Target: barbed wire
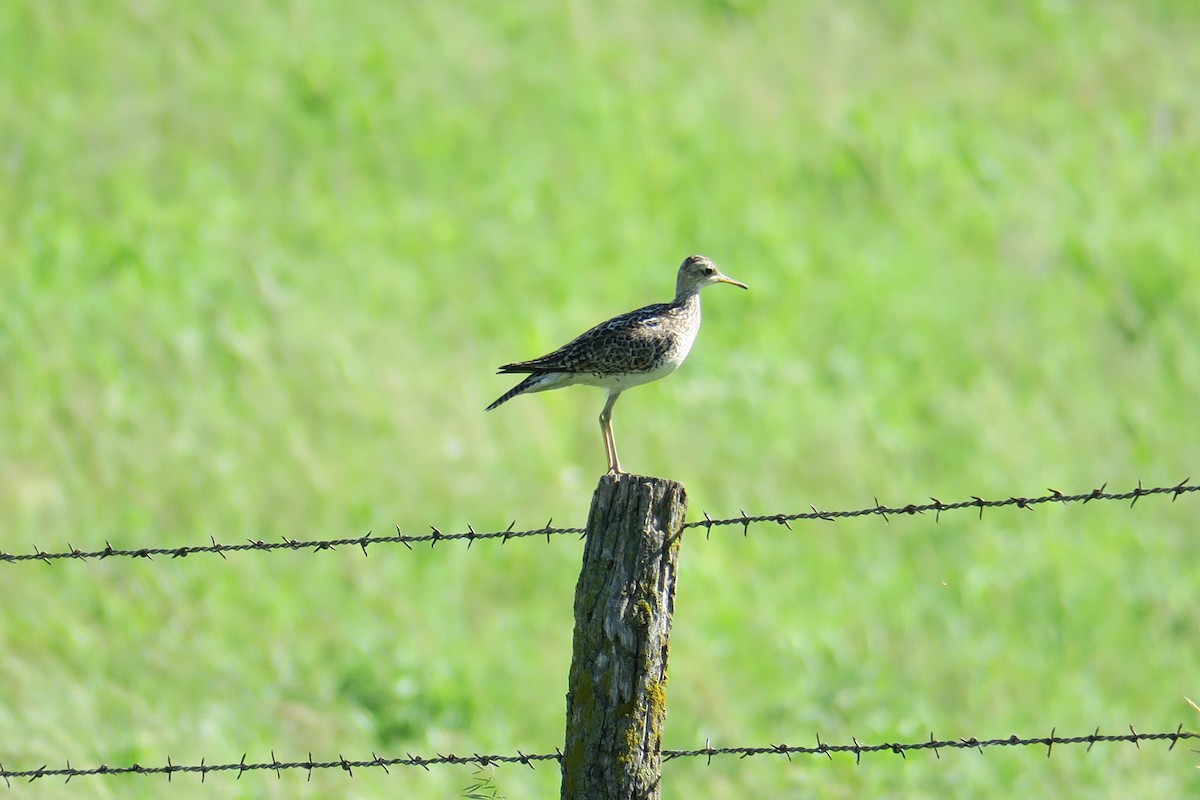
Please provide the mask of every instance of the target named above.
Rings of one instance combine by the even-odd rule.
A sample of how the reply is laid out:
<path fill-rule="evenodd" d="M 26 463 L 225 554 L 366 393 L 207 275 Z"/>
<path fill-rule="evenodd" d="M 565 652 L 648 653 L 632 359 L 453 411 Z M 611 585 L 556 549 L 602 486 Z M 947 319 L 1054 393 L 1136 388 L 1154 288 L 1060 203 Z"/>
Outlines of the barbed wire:
<path fill-rule="evenodd" d="M 1107 482 L 1087 493 L 1065 494 L 1053 488 L 1046 488 L 1048 494 L 1031 497 L 1015 496 L 990 500 L 973 495 L 969 500 L 945 503 L 932 496 L 928 499 L 932 502 L 893 507 L 885 506 L 876 501 L 874 506 L 852 510 L 822 511 L 811 505 L 811 511 L 793 514 L 749 515 L 724 519 L 712 519 L 706 512 L 705 519 L 684 523 L 683 528 L 703 527 L 707 530 L 717 526 L 742 525 L 746 533 L 750 524 L 772 522 L 789 527 L 786 523 L 796 520 L 818 520 L 833 521 L 838 519 L 877 515 L 887 521 L 888 516 L 925 514 L 930 511 L 936 512 L 934 521 L 940 521 L 940 513 L 970 508 L 978 509 L 980 519 L 985 508 L 1015 507 L 1030 510 L 1039 505 L 1050 503 L 1087 503 L 1093 501 L 1119 501 L 1130 500 L 1133 508 L 1141 497 L 1171 494 L 1173 503 L 1182 494 L 1200 491 L 1200 485 L 1190 484 L 1190 477 L 1173 486 L 1143 487 L 1140 479 L 1136 488 L 1126 492 L 1107 493 Z"/>
<path fill-rule="evenodd" d="M 211 544 L 168 547 L 115 548 L 106 540 L 104 549 L 85 551 L 68 544 L 65 551 L 45 551 L 35 545 L 32 553 L 11 553 L 0 550 L 0 562 L 14 563 L 38 561 L 48 563 L 58 560 L 101 560 L 114 557 L 151 559 L 155 556 L 168 556 L 174 559 L 196 554 L 216 554 L 225 559 L 225 553 L 334 550 L 341 546 L 357 546 L 367 555 L 369 546 L 380 544 L 402 544 L 411 550 L 415 544 L 428 543 L 431 548 L 442 542 L 466 541 L 468 550 L 476 540 L 500 540 L 502 544 L 510 540 L 545 536 L 548 543 L 552 536 L 583 535 L 586 529 L 579 527 L 554 527 L 552 518 L 541 528 L 514 531 L 515 521 L 505 530 L 478 533 L 470 524 L 466 532 L 444 533 L 433 525 L 427 534 L 403 534 L 398 525 L 396 535 L 376 536 L 371 532 L 359 537 L 300 540 L 282 537 L 281 541 L 248 540 L 244 543 L 228 544 L 218 542 L 210 535 Z M 984 508 L 1014 507 L 1029 510 L 1046 503 L 1087 503 L 1093 501 L 1131 501 L 1133 507 L 1142 496 L 1171 495 L 1173 502 L 1181 495 L 1200 491 L 1187 477 L 1174 486 L 1143 487 L 1141 480 L 1135 489 L 1123 492 L 1107 492 L 1107 483 L 1088 492 L 1067 494 L 1048 487 L 1046 495 L 985 499 L 976 495 L 967 500 L 945 503 L 931 496 L 928 503 L 911 503 L 901 506 L 885 506 L 876 500 L 874 505 L 851 510 L 822 511 L 812 506 L 810 512 L 751 515 L 714 519 L 706 512 L 703 519 L 684 523 L 683 528 L 704 528 L 708 537 L 713 527 L 741 525 L 746 535 L 751 524 L 774 523 L 790 528 L 790 522 L 800 520 L 834 520 L 876 515 L 887 521 L 889 516 L 914 515 L 935 512 L 935 521 L 940 521 L 941 513 L 977 508 L 981 518 Z"/>
<path fill-rule="evenodd" d="M 87 768 L 74 768 L 67 760 L 65 768 L 51 768 L 45 765 L 36 769 L 8 770 L 0 763 L 0 776 L 10 788 L 13 779 L 31 782 L 46 778 L 62 777 L 68 782 L 74 777 L 126 775 L 166 775 L 169 782 L 176 773 L 199 773 L 202 783 L 209 773 L 236 772 L 239 779 L 247 772 L 268 771 L 281 778 L 284 771 L 305 771 L 310 781 L 314 770 L 341 769 L 353 777 L 353 769 L 379 768 L 387 772 L 395 766 L 428 768 L 443 765 L 467 765 L 487 767 L 509 764 L 522 764 L 533 769 L 538 762 L 560 762 L 563 756 L 560 749 L 553 753 L 525 754 L 518 750 L 515 755 L 452 754 L 427 757 L 407 754 L 401 757 L 386 758 L 373 753 L 371 759 L 350 760 L 340 755 L 336 760 L 315 761 L 310 753 L 305 761 L 279 761 L 272 750 L 270 762 L 247 762 L 246 754 L 236 763 L 207 764 L 204 758 L 197 764 L 174 764 L 168 756 L 166 765 L 146 767 L 140 764 L 112 767 L 105 764 Z M 711 747 L 709 742 L 704 748 L 690 750 L 664 749 L 661 754 L 663 762 L 703 757 L 709 765 L 714 756 L 737 756 L 741 759 L 765 755 L 782 755 L 791 760 L 792 755 L 823 755 L 832 760 L 833 754 L 854 754 L 856 763 L 861 763 L 862 754 L 889 752 L 906 758 L 909 751 L 932 750 L 939 761 L 942 749 L 973 749 L 982 753 L 985 748 L 1004 747 L 1045 746 L 1047 759 L 1051 756 L 1054 746 L 1087 744 L 1087 752 L 1097 743 L 1132 743 L 1140 750 L 1140 742 L 1169 741 L 1168 753 L 1181 741 L 1200 739 L 1200 732 L 1184 731 L 1181 723 L 1174 732 L 1138 733 L 1131 724 L 1129 733 L 1101 734 L 1098 726 L 1092 734 L 1066 737 L 1056 735 L 1056 728 L 1047 736 L 980 739 L 975 737 L 937 740 L 932 733 L 925 741 L 863 744 L 854 736 L 851 744 L 827 744 L 817 734 L 815 746 L 779 744 L 749 747 Z"/>
<path fill-rule="evenodd" d="M 33 553 L 17 554 L 0 550 L 0 562 L 50 561 L 63 559 L 100 560 L 112 557 L 119 557 L 151 559 L 159 555 L 180 558 L 195 554 L 216 554 L 225 559 L 225 553 L 249 551 L 270 552 L 286 550 L 318 552 L 348 545 L 360 547 L 366 556 L 368 546 L 380 544 L 402 544 L 411 550 L 414 544 L 428 543 L 433 547 L 440 542 L 467 541 L 468 550 L 476 540 L 500 540 L 504 543 L 511 539 L 519 539 L 545 535 L 548 540 L 553 535 L 584 534 L 585 528 L 554 528 L 551 520 L 542 529 L 514 530 L 515 522 L 503 531 L 477 532 L 470 525 L 467 532 L 445 533 L 431 525 L 431 533 L 415 535 L 403 534 L 397 525 L 397 535 L 375 536 L 371 531 L 363 536 L 332 539 L 300 540 L 283 537 L 281 541 L 249 540 L 244 543 L 226 544 L 218 542 L 210 535 L 211 544 L 173 547 L 114 548 L 107 539 L 103 549 L 86 551 L 74 547 L 68 542 L 66 551 L 43 551 L 35 545 Z"/>
<path fill-rule="evenodd" d="M 1170 740 L 1168 751 L 1172 751 L 1179 740 L 1200 739 L 1200 733 L 1183 731 L 1181 723 L 1174 732 L 1149 734 L 1137 733 L 1131 724 L 1129 734 L 1102 735 L 1098 726 L 1092 734 L 1082 736 L 1058 737 L 1054 727 L 1047 737 L 1020 737 L 1014 734 L 1006 738 L 980 739 L 974 737 L 949 740 L 936 740 L 932 732 L 928 741 L 863 745 L 854 736 L 850 745 L 830 745 L 822 742 L 818 734 L 815 746 L 795 746 L 783 744 L 755 747 L 712 748 L 707 743 L 704 749 L 682 750 L 663 750 L 663 761 L 679 758 L 706 756 L 710 762 L 713 755 L 736 755 L 741 758 L 771 754 L 788 756 L 789 761 L 792 754 L 825 755 L 832 759 L 832 753 L 853 753 L 859 764 L 863 753 L 891 752 L 906 758 L 907 751 L 932 750 L 940 761 L 940 749 L 975 749 L 981 752 L 988 747 L 1025 746 L 1041 745 L 1047 748 L 1047 759 L 1051 755 L 1054 745 L 1074 745 L 1088 743 L 1087 752 L 1098 742 L 1114 742 L 1133 743 L 1140 749 L 1140 741 Z"/>

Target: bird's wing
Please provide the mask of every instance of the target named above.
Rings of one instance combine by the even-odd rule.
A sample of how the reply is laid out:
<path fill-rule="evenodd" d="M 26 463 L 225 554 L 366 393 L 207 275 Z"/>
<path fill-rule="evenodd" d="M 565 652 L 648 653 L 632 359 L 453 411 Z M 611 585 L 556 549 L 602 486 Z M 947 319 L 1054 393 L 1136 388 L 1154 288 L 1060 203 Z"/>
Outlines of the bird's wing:
<path fill-rule="evenodd" d="M 555 351 L 535 359 L 506 365 L 500 368 L 500 373 L 528 373 L 551 372 L 586 373 L 621 371 L 635 372 L 648 370 L 661 360 L 670 346 L 669 337 L 662 336 L 661 329 L 670 322 L 671 304 L 656 304 L 613 318 L 590 329 Z"/>

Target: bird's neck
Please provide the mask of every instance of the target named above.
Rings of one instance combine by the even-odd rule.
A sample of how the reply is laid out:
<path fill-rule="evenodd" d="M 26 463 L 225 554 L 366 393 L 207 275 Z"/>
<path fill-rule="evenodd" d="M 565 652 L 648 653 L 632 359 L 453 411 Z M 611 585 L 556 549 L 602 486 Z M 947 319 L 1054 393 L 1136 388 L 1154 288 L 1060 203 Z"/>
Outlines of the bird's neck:
<path fill-rule="evenodd" d="M 692 289 L 677 288 L 677 292 L 673 304 L 678 307 L 686 307 L 699 309 L 700 303 L 699 291 Z"/>

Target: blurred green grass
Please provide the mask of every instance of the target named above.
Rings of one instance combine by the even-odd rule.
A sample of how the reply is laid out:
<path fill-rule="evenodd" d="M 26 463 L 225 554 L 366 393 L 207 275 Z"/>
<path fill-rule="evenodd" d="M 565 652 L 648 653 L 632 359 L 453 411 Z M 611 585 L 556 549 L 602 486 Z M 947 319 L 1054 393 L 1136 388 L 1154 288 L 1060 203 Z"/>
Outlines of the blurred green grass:
<path fill-rule="evenodd" d="M 523 399 L 485 417 L 481 408 L 508 387 L 494 366 L 541 353 L 609 315 L 668 297 L 679 259 L 703 251 L 752 292 L 706 292 L 706 329 L 685 368 L 624 398 L 614 420 L 627 468 L 684 480 L 695 516 L 893 503 L 1177 481 L 1195 472 L 1200 148 L 1200 14 L 1191 3 L 884 3 L 424 4 L 38 4 L 20 0 L 0 7 L 0 548 L 129 546 L 352 535 L 374 530 L 582 524 L 603 453 L 595 421 L 602 395 L 583 389 Z M 250 755 L 548 751 L 560 743 L 577 548 L 567 541 L 410 552 L 399 549 L 178 561 L 7 566 L 0 626 L 0 761 L 9 765 L 232 761 Z M 1191 499 L 1111 506 L 837 523 L 688 540 L 677 606 L 666 746 L 898 739 L 1155 728 L 1186 722 L 1196 690 L 1194 590 L 1200 571 Z M 1098 748 L 1032 763 L 1028 752 L 870 762 L 673 762 L 663 774 L 668 796 L 1069 793 L 1096 796 L 1180 795 L 1196 781 L 1187 754 Z M 449 769 L 427 774 L 244 778 L 235 791 L 254 796 L 458 795 L 471 775 Z M 509 797 L 553 794 L 554 769 L 498 771 Z M 84 790 L 105 798 L 157 793 L 142 779 L 97 779 Z M 171 788 L 182 797 L 206 792 L 185 779 Z M 68 790 L 37 784 L 24 791 L 69 797 Z"/>

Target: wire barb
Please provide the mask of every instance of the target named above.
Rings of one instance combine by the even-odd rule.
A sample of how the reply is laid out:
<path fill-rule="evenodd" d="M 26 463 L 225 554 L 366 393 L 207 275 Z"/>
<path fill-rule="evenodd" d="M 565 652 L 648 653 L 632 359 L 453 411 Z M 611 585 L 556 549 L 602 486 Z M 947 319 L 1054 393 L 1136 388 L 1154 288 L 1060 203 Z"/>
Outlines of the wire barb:
<path fill-rule="evenodd" d="M 1179 496 L 1182 493 L 1190 490 L 1187 485 L 1191 480 L 1190 476 L 1181 481 L 1180 483 L 1173 487 L 1173 491 L 1172 502 L 1174 502 Z"/>
<path fill-rule="evenodd" d="M 815 506 L 811 505 L 810 506 L 816 518 L 826 521 L 834 521 L 835 518 L 827 512 L 818 511 Z"/>
<path fill-rule="evenodd" d="M 825 744 L 822 743 L 819 732 L 816 735 L 817 749 L 827 757 L 831 761 L 833 760 L 828 748 Z M 791 761 L 790 753 L 787 760 Z"/>
<path fill-rule="evenodd" d="M 877 496 L 876 495 L 873 499 L 875 503 L 875 510 L 882 518 L 885 524 L 889 523 L 886 511 L 886 508 L 879 503 Z"/>
<path fill-rule="evenodd" d="M 935 523 L 940 522 L 940 516 L 943 510 L 945 510 L 945 506 L 938 498 L 930 496 L 930 498 L 933 502 L 933 507 L 936 511 L 935 518 Z"/>
<path fill-rule="evenodd" d="M 1179 737 L 1182 732 L 1182 723 L 1180 723 L 1175 732 L 1172 738 L 1170 746 L 1168 748 L 1168 752 L 1173 751 L 1178 741 Z"/>

